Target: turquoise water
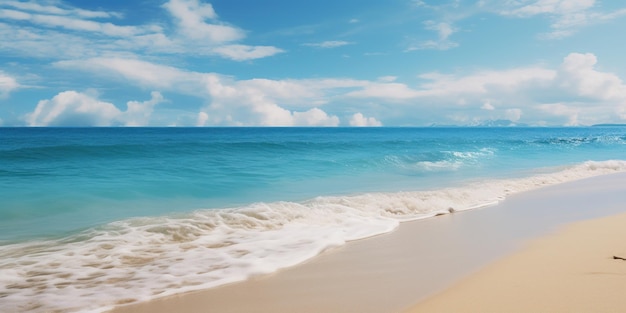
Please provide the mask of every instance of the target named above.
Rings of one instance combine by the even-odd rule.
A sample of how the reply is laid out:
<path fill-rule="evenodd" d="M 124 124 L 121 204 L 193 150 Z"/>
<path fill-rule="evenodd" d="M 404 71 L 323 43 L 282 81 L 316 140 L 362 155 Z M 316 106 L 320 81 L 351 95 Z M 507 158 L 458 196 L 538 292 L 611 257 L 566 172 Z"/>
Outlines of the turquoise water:
<path fill-rule="evenodd" d="M 0 304 L 18 311 L 31 310 L 99 311 L 134 293 L 134 300 L 143 300 L 174 293 L 215 286 L 302 262 L 330 246 L 392 230 L 402 221 L 492 204 L 513 193 L 584 177 L 626 170 L 626 127 L 590 127 L 586 128 L 126 128 L 0 128 L 0 271 Z M 96 290 L 102 294 L 101 299 L 86 296 Z M 23 283 L 36 276 L 32 284 Z"/>

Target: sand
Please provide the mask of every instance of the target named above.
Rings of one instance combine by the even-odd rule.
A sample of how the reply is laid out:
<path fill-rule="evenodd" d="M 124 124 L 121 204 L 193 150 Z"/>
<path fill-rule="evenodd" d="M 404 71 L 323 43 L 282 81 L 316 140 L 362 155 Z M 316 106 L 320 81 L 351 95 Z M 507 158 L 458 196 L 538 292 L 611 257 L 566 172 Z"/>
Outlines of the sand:
<path fill-rule="evenodd" d="M 626 312 L 626 260 L 615 259 L 614 256 L 626 258 L 626 213 L 615 216 L 577 223 L 570 225 L 562 230 L 533 242 L 519 252 L 491 265 L 441 293 L 417 305 L 408 311 L 413 313 L 422 312 Z"/>
<path fill-rule="evenodd" d="M 599 226 L 589 228 L 586 221 L 557 232 L 567 223 L 626 213 L 626 174 L 614 174 L 569 183 L 512 196 L 496 206 L 403 224 L 393 233 L 348 243 L 342 247 L 328 251 L 308 262 L 270 275 L 255 277 L 247 281 L 202 291 L 173 296 L 117 308 L 114 312 L 401 312 L 411 308 L 410 312 L 524 312 L 593 311 L 608 311 L 612 308 L 626 308 L 623 300 L 616 296 L 616 291 L 626 292 L 626 287 L 618 278 L 625 280 L 626 261 L 612 259 L 613 255 L 626 255 L 626 223 L 626 214 L 587 223 Z M 569 302 L 588 300 L 588 306 L 569 306 Z M 527 289 L 536 292 L 538 298 L 521 296 Z M 562 235 L 579 230 L 581 235 L 573 239 Z M 506 257 L 521 248 L 523 252 Z M 470 290 L 478 294 L 470 297 Z M 491 306 L 479 307 L 478 303 Z M 521 305 L 536 305 L 527 308 Z"/>

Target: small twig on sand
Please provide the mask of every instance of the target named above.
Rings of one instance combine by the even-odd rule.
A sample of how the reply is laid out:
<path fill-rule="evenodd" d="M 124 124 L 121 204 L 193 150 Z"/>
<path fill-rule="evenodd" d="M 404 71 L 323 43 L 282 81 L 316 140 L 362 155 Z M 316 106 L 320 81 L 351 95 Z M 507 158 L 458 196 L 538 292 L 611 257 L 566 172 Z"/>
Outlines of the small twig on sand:
<path fill-rule="evenodd" d="M 613 259 L 618 260 L 625 260 L 626 262 L 626 258 L 617 256 L 613 256 Z"/>

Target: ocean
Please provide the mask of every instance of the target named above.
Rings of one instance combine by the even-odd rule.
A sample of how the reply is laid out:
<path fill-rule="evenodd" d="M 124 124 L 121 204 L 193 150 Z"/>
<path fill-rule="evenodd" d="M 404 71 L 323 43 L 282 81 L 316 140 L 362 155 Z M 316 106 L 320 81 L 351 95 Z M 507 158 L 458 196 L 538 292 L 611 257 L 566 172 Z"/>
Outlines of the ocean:
<path fill-rule="evenodd" d="M 604 127 L 554 128 L 304 128 L 0 128 L 0 307 L 3 312 L 101 312 L 114 306 L 231 283 L 301 263 L 330 248 L 350 241 L 393 231 L 402 222 L 493 205 L 514 193 L 597 175 L 626 171 L 626 127 Z"/>

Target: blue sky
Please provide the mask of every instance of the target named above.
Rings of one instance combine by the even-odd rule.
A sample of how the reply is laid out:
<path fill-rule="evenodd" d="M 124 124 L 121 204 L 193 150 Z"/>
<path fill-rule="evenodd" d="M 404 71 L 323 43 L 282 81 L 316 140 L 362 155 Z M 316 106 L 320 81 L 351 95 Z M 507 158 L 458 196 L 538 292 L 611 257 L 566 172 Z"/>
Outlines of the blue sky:
<path fill-rule="evenodd" d="M 622 33 L 626 28 L 626 2 L 615 0 L 475 0 L 469 1 L 389 0 L 294 1 L 280 0 L 148 0 L 68 1 L 52 0 L 24 1 L 0 0 L 0 126 L 382 126 L 479 125 L 501 120 L 520 125 L 588 125 L 600 123 L 626 123 L 626 44 Z"/>

